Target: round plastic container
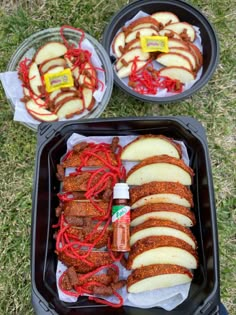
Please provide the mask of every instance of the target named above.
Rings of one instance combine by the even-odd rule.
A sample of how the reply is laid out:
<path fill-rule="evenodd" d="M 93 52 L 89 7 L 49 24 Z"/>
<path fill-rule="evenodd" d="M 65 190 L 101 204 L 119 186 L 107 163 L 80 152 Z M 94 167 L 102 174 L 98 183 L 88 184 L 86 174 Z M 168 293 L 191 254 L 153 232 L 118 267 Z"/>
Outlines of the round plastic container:
<path fill-rule="evenodd" d="M 161 11 L 169 11 L 177 15 L 182 22 L 187 22 L 199 28 L 200 31 L 203 49 L 203 67 L 200 79 L 189 89 L 179 94 L 176 94 L 172 96 L 161 97 L 138 94 L 129 87 L 124 84 L 114 70 L 114 81 L 117 86 L 130 95 L 140 100 L 145 101 L 159 103 L 165 103 L 179 101 L 188 98 L 204 86 L 211 78 L 217 66 L 219 57 L 219 46 L 216 34 L 213 27 L 205 16 L 197 9 L 188 3 L 180 0 L 159 1 L 157 0 L 138 0 L 127 5 L 114 15 L 105 30 L 102 42 L 103 45 L 108 54 L 110 54 L 111 43 L 119 30 L 124 26 L 126 22 L 133 18 L 140 10 L 148 14 L 152 14 Z M 111 57 L 111 61 L 114 62 L 114 57 Z"/>
<path fill-rule="evenodd" d="M 26 57 L 32 58 L 37 49 L 47 42 L 56 41 L 62 42 L 62 39 L 60 35 L 60 27 L 56 28 L 52 28 L 37 32 L 33 34 L 24 41 L 16 50 L 11 58 L 7 67 L 7 71 L 16 71 L 20 61 Z M 100 116 L 105 109 L 110 99 L 112 93 L 113 85 L 113 72 L 110 60 L 104 48 L 98 41 L 88 34 L 85 33 L 85 37 L 93 46 L 102 64 L 105 76 L 106 89 L 102 99 L 96 106 L 95 108 L 88 113 L 80 116 L 80 118 L 86 119 L 89 118 L 96 118 Z M 64 37 L 70 42 L 78 43 L 81 37 L 81 32 L 69 28 L 63 30 Z M 23 124 L 32 129 L 36 131 L 38 127 L 38 124 L 24 123 Z M 15 104 L 12 100 L 8 98 L 11 108 L 14 112 L 15 108 Z"/>

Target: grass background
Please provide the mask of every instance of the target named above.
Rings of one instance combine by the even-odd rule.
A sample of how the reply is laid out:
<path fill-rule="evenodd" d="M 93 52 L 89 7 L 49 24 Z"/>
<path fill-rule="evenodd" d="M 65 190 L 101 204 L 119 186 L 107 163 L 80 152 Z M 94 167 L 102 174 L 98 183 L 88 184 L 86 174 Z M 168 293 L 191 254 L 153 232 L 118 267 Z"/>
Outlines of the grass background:
<path fill-rule="evenodd" d="M 115 88 L 109 105 L 102 117 L 133 116 L 152 115 L 156 116 L 169 115 L 189 115 L 198 119 L 206 127 L 212 166 L 216 200 L 219 237 L 221 276 L 221 297 L 228 309 L 230 314 L 236 314 L 236 232 L 235 225 L 236 221 L 235 166 L 236 156 L 235 152 L 236 136 L 235 124 L 236 93 L 235 60 L 236 42 L 235 38 L 236 20 L 236 7 L 232 0 L 192 0 L 188 2 L 198 7 L 209 19 L 217 30 L 221 48 L 220 62 L 214 76 L 204 88 L 188 100 L 174 104 L 164 105 L 153 105 L 134 100 Z M 32 181 L 36 143 L 36 136 L 34 132 L 12 120 L 12 113 L 6 99 L 2 88 L 0 88 L 0 239 L 0 315 L 11 314 L 33 314 L 30 299 L 30 244 L 31 198 Z M 28 36 L 34 32 L 46 28 L 67 24 L 82 28 L 100 41 L 104 29 L 113 14 L 129 1 L 122 0 L 92 0 L 88 1 L 84 0 L 38 0 L 34 1 L 24 0 L 0 0 L 0 72 L 5 71 L 8 60 L 18 45 Z"/>

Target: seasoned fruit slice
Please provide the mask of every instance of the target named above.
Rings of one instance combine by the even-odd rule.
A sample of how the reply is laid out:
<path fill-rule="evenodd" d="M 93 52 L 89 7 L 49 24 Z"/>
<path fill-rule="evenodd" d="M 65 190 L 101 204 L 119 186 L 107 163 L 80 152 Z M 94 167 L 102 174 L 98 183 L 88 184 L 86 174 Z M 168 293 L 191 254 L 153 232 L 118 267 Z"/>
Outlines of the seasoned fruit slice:
<path fill-rule="evenodd" d="M 64 55 L 67 51 L 67 50 L 66 46 L 62 43 L 58 42 L 54 41 L 56 42 L 48 42 L 37 51 L 34 57 L 34 60 L 38 65 L 50 59 L 59 57 L 64 56 Z"/>
<path fill-rule="evenodd" d="M 120 69 L 117 73 L 117 74 L 119 78 L 123 78 L 129 76 L 131 74 L 132 70 L 133 62 L 130 62 L 126 67 L 124 66 L 121 68 Z M 140 61 L 136 62 L 136 70 L 138 71 L 147 64 L 147 61 Z"/>
<path fill-rule="evenodd" d="M 63 91 L 59 93 L 58 93 L 56 97 L 54 99 L 54 107 L 56 108 L 60 102 L 65 100 L 66 99 L 71 99 L 71 97 L 76 96 L 75 93 L 76 92 L 70 91 L 72 92 L 68 91 L 68 92 Z"/>
<path fill-rule="evenodd" d="M 133 271 L 131 275 L 127 278 L 127 289 L 129 293 L 138 293 L 152 290 L 161 288 L 170 287 L 191 282 L 193 277 L 192 273 L 186 268 L 177 265 L 169 264 L 161 264 L 157 265 L 152 265 L 139 268 Z"/>
<path fill-rule="evenodd" d="M 172 203 L 191 208 L 193 205 L 193 197 L 191 192 L 188 188 L 183 185 L 179 183 L 165 182 L 155 182 L 157 181 L 149 183 L 134 187 L 130 189 L 130 198 L 131 208 L 134 209 L 150 203 Z"/>
<path fill-rule="evenodd" d="M 140 39 L 140 36 L 151 36 L 158 35 L 158 31 L 154 30 L 156 29 L 150 28 L 145 28 L 141 29 L 138 29 L 133 31 L 126 36 L 125 42 L 128 43 L 133 40 L 139 37 Z"/>
<path fill-rule="evenodd" d="M 172 23 L 176 23 L 179 22 L 179 19 L 174 13 L 165 11 L 160 11 L 162 12 L 159 12 L 152 14 L 152 17 L 160 23 L 165 26 L 166 25 L 168 25 Z"/>
<path fill-rule="evenodd" d="M 174 38 L 170 38 L 168 41 L 168 46 L 169 48 L 174 47 L 178 47 L 187 49 L 189 48 L 187 43 L 181 40 Z"/>
<path fill-rule="evenodd" d="M 180 40 L 182 40 L 179 34 L 176 33 L 171 30 L 167 29 L 163 29 L 159 31 L 159 35 L 162 36 L 167 36 L 168 38 L 172 38 Z"/>
<path fill-rule="evenodd" d="M 33 98 L 36 104 L 41 106 L 46 107 L 45 101 L 37 96 L 33 94 L 33 92 L 28 89 L 29 88 L 23 87 L 23 91 L 24 95 L 25 96 L 31 99 L 32 98 Z"/>
<path fill-rule="evenodd" d="M 192 43 L 194 41 L 196 37 L 196 33 L 192 25 L 186 22 L 177 22 L 179 23 L 174 23 L 167 26 L 166 28 L 169 28 L 167 29 L 172 30 L 178 34 L 183 35 L 186 33 L 189 38 L 189 39 Z"/>
<path fill-rule="evenodd" d="M 66 63 L 65 59 L 61 58 L 52 58 L 54 59 L 50 59 L 45 61 L 40 65 L 39 69 L 41 73 L 44 73 L 48 71 L 49 69 L 50 68 L 54 66 L 62 66 L 63 68 L 66 67 Z"/>
<path fill-rule="evenodd" d="M 96 70 L 92 64 L 88 62 L 84 65 L 84 68 L 82 72 L 82 74 L 83 74 L 91 80 L 91 84 L 95 90 L 96 86 L 97 76 Z M 87 82 L 87 79 L 86 80 Z"/>
<path fill-rule="evenodd" d="M 118 60 L 116 64 L 116 69 L 119 70 L 121 69 L 123 65 L 126 65 L 127 67 L 127 64 L 135 59 L 135 57 L 138 57 L 140 62 L 141 61 L 148 60 L 150 56 L 151 55 L 147 52 L 143 52 L 141 49 L 137 48 L 135 48 L 131 50 L 122 55 L 123 56 L 119 59 Z"/>
<path fill-rule="evenodd" d="M 173 48 L 169 48 L 169 52 L 171 52 L 172 54 L 172 52 L 176 53 L 181 54 L 189 59 L 190 62 L 192 66 L 193 71 L 195 71 L 197 67 L 197 61 L 195 55 L 190 51 L 184 48 L 176 47 L 178 48 L 174 47 L 171 47 Z"/>
<path fill-rule="evenodd" d="M 140 185 L 154 181 L 163 182 L 161 181 L 174 182 L 178 182 L 184 185 L 192 185 L 192 178 L 194 174 L 191 168 L 186 165 L 183 160 L 170 157 L 166 155 L 160 156 L 155 156 L 145 159 L 140 163 L 131 168 L 127 175 L 126 182 L 130 185 Z"/>
<path fill-rule="evenodd" d="M 40 74 L 37 64 L 34 62 L 32 62 L 29 68 L 29 84 L 32 91 L 35 95 L 40 96 L 41 94 L 41 90 L 43 85 Z"/>
<path fill-rule="evenodd" d="M 48 71 L 44 74 L 49 74 L 56 73 L 60 72 L 64 70 L 64 67 L 62 66 L 52 66 L 52 67 L 48 69 Z"/>
<path fill-rule="evenodd" d="M 138 28 L 141 28 L 143 25 L 147 25 L 154 26 L 158 31 L 159 27 L 159 23 L 154 18 L 150 16 L 146 16 L 138 19 L 129 24 L 127 28 L 126 27 L 126 31 L 130 31 L 134 30 Z"/>
<path fill-rule="evenodd" d="M 193 212 L 187 208 L 183 206 L 167 203 L 154 203 L 152 204 L 148 204 L 138 208 L 131 212 L 131 227 L 136 226 L 145 222 L 150 219 L 167 220 L 178 223 L 183 226 L 190 227 L 194 226 L 196 222 L 195 216 Z"/>
<path fill-rule="evenodd" d="M 167 137 L 160 135 L 143 135 L 136 138 L 136 139 L 125 146 L 122 151 L 121 158 L 122 160 L 135 161 L 139 161 L 152 156 L 163 155 L 165 154 L 169 156 L 177 158 L 181 158 L 181 150 L 180 146 L 171 139 Z"/>
<path fill-rule="evenodd" d="M 163 53 L 158 55 L 156 59 L 157 62 L 165 66 L 178 66 L 183 67 L 189 70 L 190 71 L 192 71 L 192 66 L 190 60 L 186 57 L 178 53 L 174 53 L 170 52 L 171 53 Z"/>
<path fill-rule="evenodd" d="M 80 98 L 74 97 L 61 103 L 60 106 L 58 105 L 55 112 L 59 118 L 70 118 L 74 115 L 76 114 L 80 114 L 84 109 L 83 102 Z"/>
<path fill-rule="evenodd" d="M 82 93 L 84 102 L 84 106 L 87 110 L 91 110 L 95 104 L 95 99 L 93 97 L 93 90 L 85 87 L 82 89 Z"/>
<path fill-rule="evenodd" d="M 141 48 L 141 43 L 139 38 L 138 38 L 136 39 L 135 39 L 129 42 L 129 43 L 125 45 L 124 52 L 126 52 L 134 48 Z"/>
<path fill-rule="evenodd" d="M 119 32 L 121 33 L 118 33 L 115 37 L 113 41 L 112 48 L 113 53 L 119 58 L 122 54 L 122 50 L 125 46 L 125 36 L 124 32 Z"/>
<path fill-rule="evenodd" d="M 183 67 L 174 66 L 170 67 L 163 68 L 159 71 L 159 75 L 162 76 L 166 76 L 171 78 L 172 79 L 178 80 L 183 83 L 188 83 L 194 80 L 195 78 L 194 73 Z"/>
<path fill-rule="evenodd" d="M 203 62 L 203 60 L 202 54 L 198 47 L 193 44 L 189 42 L 188 45 L 189 48 L 192 53 L 196 55 L 195 56 L 197 60 L 197 69 L 198 71 L 201 67 Z"/>
<path fill-rule="evenodd" d="M 57 115 L 52 113 L 44 108 L 43 108 L 38 105 L 32 100 L 31 100 L 26 103 L 26 109 L 32 117 L 39 121 L 51 122 L 59 120 Z"/>
<path fill-rule="evenodd" d="M 196 269 L 198 266 L 198 259 L 196 251 L 188 244 L 181 240 L 171 236 L 150 236 L 136 242 L 131 249 L 128 259 L 127 264 L 127 269 L 135 269 L 140 267 L 145 266 L 156 264 L 175 264 L 187 268 L 192 269 Z"/>
<path fill-rule="evenodd" d="M 130 245 L 133 246 L 137 241 L 146 237 L 153 236 L 172 236 L 184 241 L 190 245 L 193 249 L 196 249 L 196 240 L 190 229 L 187 228 L 181 225 L 168 220 L 159 220 L 152 218 L 132 229 L 130 241 Z"/>

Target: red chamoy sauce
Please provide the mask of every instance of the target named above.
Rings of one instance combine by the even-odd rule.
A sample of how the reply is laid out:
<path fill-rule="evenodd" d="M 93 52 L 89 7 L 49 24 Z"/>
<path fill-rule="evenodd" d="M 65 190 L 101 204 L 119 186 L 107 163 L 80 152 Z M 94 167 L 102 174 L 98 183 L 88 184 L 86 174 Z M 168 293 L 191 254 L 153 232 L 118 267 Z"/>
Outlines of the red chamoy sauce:
<path fill-rule="evenodd" d="M 112 216 L 113 238 L 113 242 L 111 247 L 112 251 L 121 252 L 125 252 L 130 251 L 130 217 L 129 194 L 129 186 L 125 183 L 117 183 L 113 189 L 113 197 Z"/>

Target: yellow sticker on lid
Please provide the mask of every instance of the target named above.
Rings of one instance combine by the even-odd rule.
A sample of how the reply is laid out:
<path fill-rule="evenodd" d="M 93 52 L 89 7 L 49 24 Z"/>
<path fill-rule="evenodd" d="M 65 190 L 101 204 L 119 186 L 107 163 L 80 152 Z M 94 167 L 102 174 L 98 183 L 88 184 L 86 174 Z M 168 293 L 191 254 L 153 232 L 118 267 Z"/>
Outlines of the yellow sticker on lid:
<path fill-rule="evenodd" d="M 74 83 L 72 73 L 70 69 L 69 68 L 62 71 L 55 73 L 47 73 L 44 75 L 44 79 L 46 87 L 46 91 L 49 92 L 51 92 L 57 90 L 61 88 L 72 87 L 74 86 Z"/>
<path fill-rule="evenodd" d="M 168 37 L 166 36 L 141 36 L 141 43 L 142 51 L 147 52 L 157 52 L 155 51 L 166 52 L 166 54 L 169 50 L 168 45 Z"/>

